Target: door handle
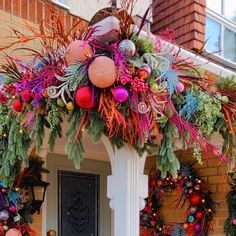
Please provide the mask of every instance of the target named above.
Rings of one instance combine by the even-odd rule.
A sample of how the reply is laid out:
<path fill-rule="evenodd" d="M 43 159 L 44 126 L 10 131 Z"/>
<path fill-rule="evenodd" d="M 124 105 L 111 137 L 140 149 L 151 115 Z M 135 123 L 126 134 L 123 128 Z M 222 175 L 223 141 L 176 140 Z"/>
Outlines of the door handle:
<path fill-rule="evenodd" d="M 47 236 L 56 236 L 56 231 L 54 230 L 50 230 L 47 232 Z"/>

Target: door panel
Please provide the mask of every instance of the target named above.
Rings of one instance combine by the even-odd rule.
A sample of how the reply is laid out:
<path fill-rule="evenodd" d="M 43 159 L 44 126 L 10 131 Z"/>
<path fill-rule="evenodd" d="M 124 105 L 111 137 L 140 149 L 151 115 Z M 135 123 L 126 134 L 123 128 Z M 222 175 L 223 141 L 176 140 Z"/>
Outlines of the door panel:
<path fill-rule="evenodd" d="M 98 220 L 99 188 L 98 184 L 99 182 L 99 175 L 75 173 L 67 171 L 58 171 L 58 182 L 59 196 L 58 200 L 59 208 L 59 236 L 98 236 L 98 226 L 99 218 Z"/>

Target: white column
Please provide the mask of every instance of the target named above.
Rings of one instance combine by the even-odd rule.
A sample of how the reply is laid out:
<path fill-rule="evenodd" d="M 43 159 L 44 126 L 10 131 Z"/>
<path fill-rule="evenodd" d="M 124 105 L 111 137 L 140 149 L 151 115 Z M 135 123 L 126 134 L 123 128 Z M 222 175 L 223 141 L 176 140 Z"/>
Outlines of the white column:
<path fill-rule="evenodd" d="M 139 157 L 135 150 L 127 145 L 120 149 L 113 148 L 107 138 L 103 136 L 103 142 L 106 147 L 107 151 L 110 158 L 112 169 L 112 175 L 108 177 L 107 195 L 110 200 L 110 206 L 114 211 L 114 236 L 139 236 L 139 231 L 140 225 L 139 216 L 140 210 L 144 208 L 144 200 L 148 195 L 148 176 L 143 175 L 145 161 L 146 159 L 146 154 L 143 155 L 143 157 Z"/>

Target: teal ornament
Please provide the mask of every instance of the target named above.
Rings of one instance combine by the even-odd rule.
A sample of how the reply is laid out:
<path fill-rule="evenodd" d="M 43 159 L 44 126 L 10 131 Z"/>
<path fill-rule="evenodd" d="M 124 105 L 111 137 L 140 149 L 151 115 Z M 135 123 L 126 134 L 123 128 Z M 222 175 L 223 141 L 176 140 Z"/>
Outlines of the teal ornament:
<path fill-rule="evenodd" d="M 194 223 L 195 218 L 191 215 L 189 216 L 188 217 L 188 222 L 192 223 L 193 221 Z"/>
<path fill-rule="evenodd" d="M 136 51 L 136 47 L 133 41 L 126 39 L 124 40 L 122 40 L 119 45 L 118 47 L 118 51 L 124 56 L 128 58 L 130 58 L 134 56 Z"/>

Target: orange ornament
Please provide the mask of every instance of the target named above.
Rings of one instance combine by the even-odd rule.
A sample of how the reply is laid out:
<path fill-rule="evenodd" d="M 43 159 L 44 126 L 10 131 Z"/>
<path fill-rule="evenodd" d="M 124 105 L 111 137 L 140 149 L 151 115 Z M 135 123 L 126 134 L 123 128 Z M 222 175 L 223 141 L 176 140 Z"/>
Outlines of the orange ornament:
<path fill-rule="evenodd" d="M 66 60 L 68 64 L 69 65 L 73 64 L 77 61 L 84 61 L 93 54 L 93 51 L 91 46 L 87 43 L 80 40 L 76 40 L 69 44 L 69 45 L 66 50 Z"/>
<path fill-rule="evenodd" d="M 6 234 L 5 236 L 22 236 L 21 232 L 19 230 L 15 229 L 9 229 Z"/>
<path fill-rule="evenodd" d="M 117 74 L 116 69 L 115 63 L 114 62 L 111 58 L 104 56 L 100 56 L 96 58 L 95 58 L 93 62 L 90 65 L 88 71 L 89 78 L 92 83 L 97 87 L 102 88 L 106 88 L 111 86 L 115 82 Z"/>

